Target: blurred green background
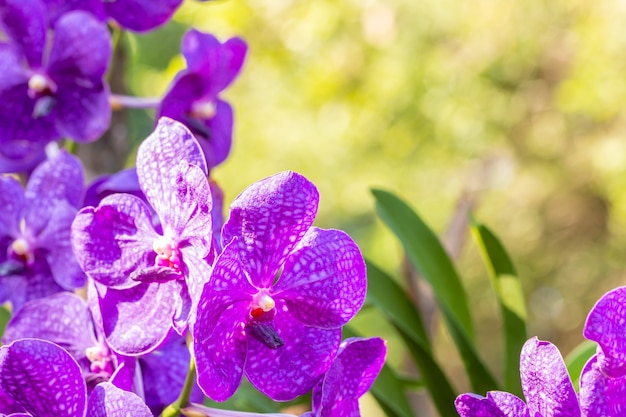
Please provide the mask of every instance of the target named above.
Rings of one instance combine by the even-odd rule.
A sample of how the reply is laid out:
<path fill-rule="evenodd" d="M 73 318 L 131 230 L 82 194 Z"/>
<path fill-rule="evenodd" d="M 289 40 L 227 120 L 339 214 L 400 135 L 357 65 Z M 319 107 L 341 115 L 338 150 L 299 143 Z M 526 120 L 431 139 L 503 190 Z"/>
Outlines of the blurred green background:
<path fill-rule="evenodd" d="M 565 354 L 583 340 L 581 331 L 588 311 L 604 292 L 623 283 L 626 246 L 626 90 L 626 3 L 615 0 L 527 0 L 521 1 L 463 0 L 228 0 L 203 3 L 187 0 L 169 25 L 149 35 L 124 34 L 128 92 L 140 96 L 161 96 L 184 62 L 177 53 L 181 36 L 190 25 L 224 39 L 240 35 L 249 43 L 249 55 L 240 78 L 222 95 L 233 104 L 236 114 L 234 144 L 230 159 L 211 173 L 225 191 L 227 205 L 246 185 L 282 170 L 296 170 L 318 185 L 321 197 L 317 226 L 348 230 L 371 260 L 401 278 L 402 251 L 399 243 L 376 217 L 370 187 L 386 188 L 408 201 L 436 231 L 443 235 L 460 201 L 473 200 L 475 217 L 489 226 L 505 244 L 522 278 L 529 311 L 529 334 L 554 342 Z M 499 370 L 502 338 L 496 336 L 500 320 L 487 273 L 474 242 L 468 237 L 456 263 L 468 291 L 483 356 L 492 369 Z M 369 335 L 379 334 L 390 339 L 390 364 L 402 369 L 404 352 L 384 322 L 370 309 L 358 318 L 357 327 Z M 444 330 L 437 336 L 438 354 L 460 392 L 468 389 L 460 363 Z M 132 112 L 129 135 L 135 143 L 150 131 L 152 113 Z M 464 234 L 456 233 L 456 242 L 463 242 Z"/>

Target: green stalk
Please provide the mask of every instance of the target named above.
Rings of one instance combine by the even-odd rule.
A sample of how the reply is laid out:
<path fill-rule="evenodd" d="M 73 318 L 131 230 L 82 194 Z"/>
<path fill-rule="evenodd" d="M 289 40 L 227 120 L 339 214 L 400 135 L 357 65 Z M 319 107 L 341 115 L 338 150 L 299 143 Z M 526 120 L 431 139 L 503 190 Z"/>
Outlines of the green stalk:
<path fill-rule="evenodd" d="M 189 404 L 190 397 L 196 378 L 196 369 L 195 360 L 193 355 L 191 355 L 189 368 L 183 388 L 177 400 L 176 399 L 173 403 L 166 407 L 160 417 L 177 417 L 181 415 L 181 410 Z"/>

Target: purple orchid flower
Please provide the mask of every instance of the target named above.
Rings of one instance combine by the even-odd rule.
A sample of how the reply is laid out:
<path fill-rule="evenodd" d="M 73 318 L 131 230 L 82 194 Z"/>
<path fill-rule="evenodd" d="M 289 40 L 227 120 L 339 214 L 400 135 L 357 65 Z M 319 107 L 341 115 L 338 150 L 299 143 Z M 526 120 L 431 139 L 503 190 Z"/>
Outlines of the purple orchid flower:
<path fill-rule="evenodd" d="M 143 32 L 151 30 L 166 23 L 171 17 L 182 2 L 182 0 L 117 0 L 113 1 L 109 0 L 45 0 L 48 10 L 48 15 L 51 22 L 55 22 L 64 14 L 74 10 L 83 10 L 91 13 L 103 20 L 109 17 L 116 21 L 121 27 L 137 32 Z"/>
<path fill-rule="evenodd" d="M 191 29 L 183 38 L 181 50 L 187 62 L 187 69 L 179 74 L 162 101 L 157 115 L 170 117 L 185 124 L 199 140 L 209 168 L 213 168 L 225 160 L 229 153 L 232 143 L 233 111 L 230 105 L 219 98 L 220 92 L 230 85 L 238 74 L 243 64 L 247 50 L 245 42 L 239 38 L 231 38 L 222 44 L 214 36 Z"/>
<path fill-rule="evenodd" d="M 386 342 L 379 338 L 349 338 L 342 343 L 336 358 L 328 371 L 315 387 L 312 394 L 312 412 L 303 414 L 303 417 L 325 417 L 360 416 L 358 399 L 369 390 L 383 366 L 386 355 Z"/>
<path fill-rule="evenodd" d="M 80 368 L 74 359 L 62 348 L 50 342 L 37 339 L 20 339 L 7 346 L 0 347 L 0 388 L 10 397 L 24 408 L 30 414 L 23 414 L 39 417 L 123 417 L 131 415 L 135 417 L 152 417 L 151 412 L 138 396 L 132 393 L 124 391 L 107 382 L 100 383 L 88 397 L 85 383 Z"/>
<path fill-rule="evenodd" d="M 109 95 L 108 88 L 103 79 L 111 54 L 111 39 L 106 26 L 87 13 L 79 11 L 65 14 L 54 24 L 51 46 L 47 43 L 46 12 L 45 4 L 40 0 L 0 0 L 0 25 L 9 39 L 8 43 L 0 43 L 0 59 L 3 69 L 0 79 L 0 93 L 3 97 L 0 107 L 0 157 L 4 160 L 14 160 L 28 165 L 39 155 L 46 144 L 63 136 L 80 142 L 92 141 L 100 137 L 109 126 L 111 111 L 108 99 Z"/>
<path fill-rule="evenodd" d="M 190 357 L 184 338 L 177 335 L 169 338 L 165 344 L 152 353 L 139 357 L 124 357 L 111 351 L 102 336 L 101 326 L 93 321 L 87 305 L 82 299 L 73 294 L 65 292 L 29 302 L 8 322 L 2 342 L 8 344 L 16 340 L 26 338 L 36 338 L 56 343 L 70 353 L 79 365 L 85 378 L 89 393 L 99 383 L 107 381 L 122 389 L 136 393 L 139 397 L 143 398 L 154 415 L 159 415 L 165 407 L 176 399 L 184 384 Z M 191 401 L 202 401 L 203 395 L 197 387 L 192 393 Z M 97 304 L 92 303 L 92 307 L 97 308 Z"/>
<path fill-rule="evenodd" d="M 85 193 L 84 206 L 98 206 L 105 197 L 118 193 L 129 193 L 141 199 L 147 204 L 149 204 L 139 185 L 139 181 L 137 177 L 137 172 L 135 168 L 130 168 L 111 175 L 105 175 L 98 178 L 90 184 Z M 222 250 L 220 238 L 221 230 L 224 223 L 223 210 L 224 198 L 224 194 L 222 190 L 215 180 L 209 178 L 209 183 L 212 200 L 212 206 L 211 215 L 212 219 L 214 244 L 217 252 Z M 162 232 L 158 217 L 154 212 L 153 224 L 158 232 Z"/>
<path fill-rule="evenodd" d="M 211 195 L 206 166 L 197 142 L 183 125 L 170 119 L 162 118 L 153 133 L 139 146 L 137 157 L 137 175 L 141 189 L 153 209 L 148 207 L 141 199 L 129 194 L 117 194 L 106 197 L 98 207 L 85 207 L 78 213 L 72 227 L 72 241 L 77 260 L 87 275 L 95 280 L 106 339 L 113 350 L 124 355 L 141 355 L 156 349 L 165 339 L 172 326 L 181 336 L 185 332 L 192 305 L 199 297 L 203 284 L 210 276 L 210 266 L 205 259 L 212 260 Z M 152 224 L 152 209 L 159 216 L 162 234 L 156 231 Z"/>
<path fill-rule="evenodd" d="M 521 381 L 526 403 L 511 393 L 496 391 L 487 392 L 487 398 L 474 394 L 462 394 L 454 401 L 460 417 L 582 417 L 579 402 L 561 355 L 554 345 L 545 341 L 541 341 L 534 337 L 527 341 L 522 348 L 520 363 Z"/>
<path fill-rule="evenodd" d="M 620 287 L 610 291 L 601 297 L 589 313 L 584 327 L 583 334 L 587 339 L 597 342 L 599 346 L 597 362 L 603 373 L 610 377 L 619 377 L 626 376 L 626 312 L 624 308 L 626 304 L 626 287 Z"/>
<path fill-rule="evenodd" d="M 368 391 L 379 373 L 384 363 L 386 355 L 386 342 L 379 338 L 349 338 L 342 343 L 336 357 L 328 371 L 317 383 L 313 390 L 312 401 L 312 411 L 304 413 L 301 417 L 342 417 L 346 416 L 359 417 L 360 413 L 358 399 Z M 292 415 L 282 414 L 265 414 L 236 412 L 227 410 L 220 410 L 193 404 L 184 410 L 190 414 L 217 417 L 293 417 Z"/>
<path fill-rule="evenodd" d="M 605 375 L 598 366 L 597 355 L 594 355 L 586 364 L 581 374 L 579 396 L 581 407 L 582 417 L 622 417 L 626 408 L 626 377 L 612 378 Z"/>
<path fill-rule="evenodd" d="M 235 392 L 244 373 L 255 387 L 274 400 L 289 400 L 310 390 L 333 361 L 341 339 L 341 327 L 353 317 L 363 304 L 366 291 L 366 275 L 365 264 L 358 247 L 349 236 L 339 230 L 324 230 L 312 227 L 319 199 L 318 191 L 312 183 L 298 173 L 284 172 L 257 182 L 240 194 L 231 205 L 230 218 L 223 227 L 222 238 L 225 248 L 216 261 L 210 281 L 204 287 L 192 330 L 199 385 L 208 396 L 217 401 L 226 400 Z"/>
<path fill-rule="evenodd" d="M 13 176 L 0 176 L 0 303 L 11 301 L 14 311 L 18 310 L 24 302 L 65 290 L 72 290 L 84 286 L 86 278 L 75 259 L 72 251 L 70 237 L 70 228 L 81 201 L 83 189 L 83 171 L 79 160 L 65 151 L 60 152 L 37 167 L 32 174 L 25 190 Z"/>

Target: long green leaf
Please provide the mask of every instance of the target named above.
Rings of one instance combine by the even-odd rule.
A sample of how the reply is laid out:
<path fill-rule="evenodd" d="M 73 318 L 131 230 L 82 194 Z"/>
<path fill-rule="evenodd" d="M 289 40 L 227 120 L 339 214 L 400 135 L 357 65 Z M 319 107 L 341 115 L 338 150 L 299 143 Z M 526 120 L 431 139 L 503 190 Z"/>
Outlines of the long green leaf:
<path fill-rule="evenodd" d="M 586 340 L 581 343 L 568 354 L 565 359 L 566 366 L 574 387 L 578 387 L 581 373 L 588 360 L 596 353 L 597 347 L 597 343 L 587 340 Z"/>
<path fill-rule="evenodd" d="M 380 217 L 390 228 L 402 243 L 409 259 L 413 265 L 433 288 L 438 303 L 448 328 L 462 359 L 473 390 L 479 392 L 498 389 L 498 384 L 479 356 L 475 344 L 470 312 L 465 291 L 458 275 L 450 259 L 436 236 L 413 210 L 403 201 L 391 193 L 381 190 L 372 190 Z"/>
<path fill-rule="evenodd" d="M 407 296 L 405 292 L 395 280 L 388 275 L 368 259 L 366 260 L 368 275 L 368 284 L 367 301 L 377 307 L 386 314 L 395 325 L 400 328 L 427 352 L 431 352 L 431 345 L 421 314 L 412 301 Z"/>
<path fill-rule="evenodd" d="M 472 231 L 490 271 L 491 282 L 502 313 L 503 323 L 505 350 L 504 358 L 505 362 L 504 372 L 505 390 L 520 395 L 522 394 L 519 372 L 519 362 L 522 345 L 527 341 L 526 322 L 526 311 L 521 282 L 511 260 L 503 246 L 496 236 L 484 225 L 472 219 Z"/>
<path fill-rule="evenodd" d="M 447 378 L 433 356 L 430 343 L 426 334 L 420 313 L 397 282 L 370 261 L 366 260 L 368 271 L 368 297 L 372 304 L 384 313 L 403 339 L 420 373 L 420 377 L 425 387 L 428 391 L 441 416 L 450 416 L 455 415 L 454 402 L 456 395 Z"/>
<path fill-rule="evenodd" d="M 405 393 L 405 384 L 396 374 L 394 370 L 385 364 L 370 390 L 373 396 L 383 409 L 387 417 L 413 417 L 413 413 Z M 346 326 L 343 330 L 343 338 L 354 337 L 361 337 L 352 327 Z"/>

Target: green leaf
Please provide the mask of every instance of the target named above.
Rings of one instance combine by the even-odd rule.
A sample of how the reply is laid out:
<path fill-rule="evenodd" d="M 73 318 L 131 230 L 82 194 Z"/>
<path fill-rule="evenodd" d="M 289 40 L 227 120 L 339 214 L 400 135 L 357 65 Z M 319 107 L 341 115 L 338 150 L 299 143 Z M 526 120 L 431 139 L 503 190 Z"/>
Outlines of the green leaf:
<path fill-rule="evenodd" d="M 391 193 L 381 190 L 372 190 L 380 217 L 391 229 L 401 242 L 411 263 L 432 287 L 445 321 L 462 359 L 473 390 L 479 393 L 500 388 L 496 381 L 479 356 L 475 345 L 473 328 L 471 322 L 471 317 L 466 294 L 459 277 L 448 255 L 436 236 L 413 210 L 403 201 Z"/>
<path fill-rule="evenodd" d="M 462 331 L 466 334 L 469 340 L 473 342 L 474 334 L 470 312 L 465 291 L 454 267 L 445 250 L 436 236 L 413 210 L 406 203 L 387 191 L 379 190 L 371 190 L 376 200 L 376 207 L 381 218 L 400 240 L 411 263 L 433 288 L 440 305 L 446 306 L 452 319 L 457 322 Z"/>
<path fill-rule="evenodd" d="M 568 354 L 565 359 L 566 366 L 574 387 L 579 387 L 579 379 L 585 364 L 596 352 L 597 348 L 597 344 L 589 340 L 586 340 L 581 343 Z"/>
<path fill-rule="evenodd" d="M 526 330 L 526 311 L 524 297 L 521 282 L 511 260 L 503 246 L 496 236 L 484 225 L 472 219 L 472 231 L 490 271 L 491 282 L 502 313 L 505 349 L 504 362 L 504 373 L 505 389 L 518 395 L 522 394 L 519 372 L 519 364 L 521 349 L 528 338 Z"/>
<path fill-rule="evenodd" d="M 420 372 L 420 376 L 424 386 L 428 391 L 441 416 L 455 415 L 454 401 L 457 396 L 447 378 L 433 356 L 430 343 L 423 325 L 420 313 L 397 282 L 366 258 L 368 273 L 368 297 L 373 305 L 383 312 L 401 336 L 407 347 L 416 365 Z M 374 392 L 375 398 L 378 393 Z"/>
<path fill-rule="evenodd" d="M 368 284 L 367 301 L 378 308 L 387 315 L 394 324 L 400 328 L 427 352 L 431 352 L 431 344 L 426 329 L 419 311 L 397 282 L 374 264 L 370 260 L 366 259 L 368 275 Z"/>

